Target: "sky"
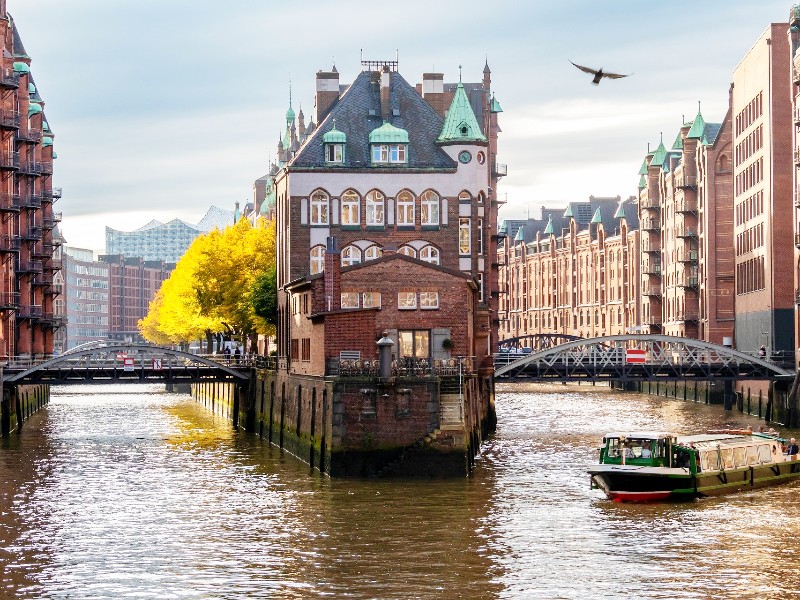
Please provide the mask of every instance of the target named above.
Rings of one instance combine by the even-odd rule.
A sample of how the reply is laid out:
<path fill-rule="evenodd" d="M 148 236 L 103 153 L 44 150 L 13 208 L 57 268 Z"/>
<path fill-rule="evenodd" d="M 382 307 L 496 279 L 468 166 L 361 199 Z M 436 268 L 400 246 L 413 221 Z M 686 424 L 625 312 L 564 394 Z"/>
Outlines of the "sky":
<path fill-rule="evenodd" d="M 64 191 L 55 209 L 63 213 L 62 232 L 69 245 L 103 252 L 106 226 L 133 231 L 153 219 L 197 222 L 211 205 L 228 209 L 251 200 L 253 181 L 266 173 L 268 162 L 275 157 L 291 89 L 294 111 L 302 107 L 307 119 L 313 114 L 315 74 L 336 64 L 341 83 L 351 82 L 361 69 L 360 60 L 399 59 L 399 72 L 411 85 L 420 82 L 423 72 L 443 72 L 447 81 L 457 81 L 461 64 L 464 82 L 480 81 L 486 60 L 492 71 L 492 89 L 502 107 L 498 162 L 508 164 L 508 174 L 497 189 L 507 199 L 499 218 L 539 217 L 541 206 L 556 207 L 593 196 L 628 196 L 637 194 L 638 171 L 649 146 L 673 142 L 683 121 L 693 119 L 700 105 L 706 122 L 720 122 L 725 115 L 732 70 L 771 22 L 786 22 L 792 2 L 784 0 L 674 0 L 667 2 L 636 0 L 436 0 L 405 0 L 399 4 L 362 0 L 308 0 L 302 3 L 258 0 L 6 0 L 32 62 L 32 73 L 43 100 L 58 152 L 53 183 Z M 595 86 L 568 61 L 631 75 Z"/>

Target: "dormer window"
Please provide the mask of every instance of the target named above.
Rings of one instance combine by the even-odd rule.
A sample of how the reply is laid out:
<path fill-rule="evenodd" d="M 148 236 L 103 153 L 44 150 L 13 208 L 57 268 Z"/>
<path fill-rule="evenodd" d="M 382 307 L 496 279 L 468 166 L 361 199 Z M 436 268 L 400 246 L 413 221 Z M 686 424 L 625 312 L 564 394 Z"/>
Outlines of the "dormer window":
<path fill-rule="evenodd" d="M 345 161 L 345 156 L 346 134 L 336 128 L 336 123 L 334 118 L 332 128 L 323 135 L 324 154 L 326 163 L 333 164 L 343 164 Z"/>
<path fill-rule="evenodd" d="M 409 137 L 407 131 L 394 126 L 385 121 L 381 126 L 373 130 L 369 136 L 369 142 L 371 149 L 371 154 L 372 164 L 406 164 L 408 160 L 408 151 Z"/>

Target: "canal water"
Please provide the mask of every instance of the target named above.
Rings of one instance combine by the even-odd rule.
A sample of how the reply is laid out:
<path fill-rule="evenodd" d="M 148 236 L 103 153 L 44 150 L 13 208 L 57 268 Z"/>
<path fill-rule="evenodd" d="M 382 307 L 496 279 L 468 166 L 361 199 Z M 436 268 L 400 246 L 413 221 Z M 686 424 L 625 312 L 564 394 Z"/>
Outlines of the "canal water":
<path fill-rule="evenodd" d="M 652 429 L 691 432 L 726 426 L 759 425 L 758 421 L 721 408 L 588 387 L 502 391 L 497 396 L 498 431 L 484 446 L 473 477 L 451 481 L 333 480 L 323 477 L 251 435 L 236 432 L 183 395 L 167 394 L 155 387 L 84 387 L 58 388 L 46 410 L 34 416 L 21 433 L 0 441 L 0 598 L 299 598 L 408 599 L 581 598 L 800 598 L 800 487 L 796 484 L 683 504 L 617 505 L 590 488 L 586 468 L 596 460 L 596 448 L 603 433 L 614 430 Z"/>

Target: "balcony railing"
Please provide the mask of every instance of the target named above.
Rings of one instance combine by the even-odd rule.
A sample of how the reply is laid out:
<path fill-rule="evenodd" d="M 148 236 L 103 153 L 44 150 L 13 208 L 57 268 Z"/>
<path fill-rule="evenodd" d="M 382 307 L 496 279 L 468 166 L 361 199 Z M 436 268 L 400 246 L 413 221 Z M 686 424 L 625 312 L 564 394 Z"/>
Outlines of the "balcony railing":
<path fill-rule="evenodd" d="M 53 279 L 52 275 L 38 275 L 31 279 L 31 284 L 35 286 L 49 286 L 53 284 Z"/>
<path fill-rule="evenodd" d="M 676 228 L 675 233 L 676 237 L 681 238 L 692 238 L 697 237 L 697 228 L 695 227 L 680 226 Z"/>
<path fill-rule="evenodd" d="M 675 183 L 676 187 L 683 188 L 696 188 L 697 184 L 697 179 L 696 175 L 682 175 L 677 177 Z"/>
<path fill-rule="evenodd" d="M 18 318 L 25 319 L 40 319 L 43 314 L 43 309 L 41 305 L 28 305 L 26 306 L 20 306 L 18 313 Z"/>
<path fill-rule="evenodd" d="M 34 240 L 41 239 L 43 235 L 43 227 L 36 225 L 29 225 L 25 230 L 21 232 L 23 239 L 30 240 Z"/>
<path fill-rule="evenodd" d="M 699 320 L 699 312 L 696 310 L 683 310 L 676 313 L 676 318 L 681 321 L 693 322 Z"/>
<path fill-rule="evenodd" d="M 647 209 L 658 209 L 660 208 L 658 199 L 650 198 L 652 197 L 648 197 L 640 200 L 639 204 L 640 208 Z"/>
<path fill-rule="evenodd" d="M 660 253 L 661 249 L 659 240 L 654 240 L 649 237 L 643 237 L 642 240 L 642 251 L 648 253 Z"/>
<path fill-rule="evenodd" d="M 642 274 L 661 276 L 661 264 L 653 264 L 651 265 L 642 265 Z"/>
<path fill-rule="evenodd" d="M 661 315 L 652 315 L 643 318 L 643 324 L 653 326 L 660 326 L 662 323 L 662 319 Z"/>
<path fill-rule="evenodd" d="M 17 272 L 21 274 L 26 273 L 41 273 L 43 270 L 43 262 L 40 260 L 19 260 L 17 264 Z"/>
<path fill-rule="evenodd" d="M 60 199 L 62 196 L 62 188 L 60 187 L 55 187 L 53 188 L 52 189 L 52 197 L 55 201 L 55 199 Z"/>
<path fill-rule="evenodd" d="M 62 270 L 62 259 L 59 257 L 53 257 L 44 266 L 45 270 L 50 271 Z"/>
<path fill-rule="evenodd" d="M 29 192 L 20 196 L 20 206 L 27 208 L 38 208 L 42 206 L 42 197 L 41 193 Z"/>
<path fill-rule="evenodd" d="M 38 173 L 42 175 L 53 175 L 53 161 L 42 161 L 38 163 Z"/>
<path fill-rule="evenodd" d="M 19 130 L 16 136 L 18 141 L 32 143 L 38 143 L 42 138 L 42 132 L 37 130 L 31 130 L 29 129 L 25 131 Z"/>
<path fill-rule="evenodd" d="M 4 292 L 0 294 L 0 309 L 7 310 L 19 308 L 21 295 L 17 292 Z"/>
<path fill-rule="evenodd" d="M 0 76 L 0 86 L 7 89 L 17 89 L 19 86 L 19 74 L 9 69 L 5 69 Z"/>
<path fill-rule="evenodd" d="M 495 177 L 503 177 L 507 175 L 507 164 L 503 164 L 497 163 L 495 165 L 494 173 Z"/>
<path fill-rule="evenodd" d="M 19 153 L 15 151 L 11 152 L 0 150 L 0 169 L 13 170 L 19 170 L 20 164 Z"/>
<path fill-rule="evenodd" d="M 20 115 L 19 111 L 15 110 L 4 109 L 0 111 L 0 127 L 8 129 L 18 129 L 20 125 Z"/>
<path fill-rule="evenodd" d="M 694 199 L 685 199 L 679 201 L 676 205 L 676 213 L 690 213 L 697 212 L 697 201 Z"/>
<path fill-rule="evenodd" d="M 691 288 L 698 288 L 698 276 L 685 276 L 678 279 L 678 287 Z"/>
<path fill-rule="evenodd" d="M 660 219 L 647 219 L 642 221 L 641 225 L 641 229 L 645 231 L 659 231 L 661 228 Z"/>
<path fill-rule="evenodd" d="M 11 212 L 16 213 L 20 211 L 20 194 L 4 193 L 0 193 L 0 212 Z"/>
<path fill-rule="evenodd" d="M 4 234 L 0 236 L 0 253 L 14 253 L 19 251 L 21 246 L 21 240 L 19 236 L 13 235 Z"/>
<path fill-rule="evenodd" d="M 648 287 L 643 287 L 642 292 L 643 296 L 655 296 L 659 297 L 662 295 L 661 286 L 650 286 Z"/>
<path fill-rule="evenodd" d="M 43 293 L 50 295 L 59 295 L 63 293 L 63 284 L 57 283 L 53 283 L 50 287 L 45 289 Z"/>
<path fill-rule="evenodd" d="M 699 252 L 696 250 L 687 250 L 679 249 L 678 251 L 677 258 L 678 262 L 697 262 L 699 258 Z"/>

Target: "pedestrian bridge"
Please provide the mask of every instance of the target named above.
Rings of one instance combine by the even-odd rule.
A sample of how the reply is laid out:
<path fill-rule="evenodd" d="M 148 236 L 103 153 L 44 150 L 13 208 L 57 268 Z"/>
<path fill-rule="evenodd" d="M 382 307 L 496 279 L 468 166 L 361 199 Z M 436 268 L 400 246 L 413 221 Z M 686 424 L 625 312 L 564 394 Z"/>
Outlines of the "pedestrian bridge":
<path fill-rule="evenodd" d="M 249 381 L 251 369 L 256 366 L 266 366 L 255 363 L 264 357 L 232 357 L 197 355 L 146 344 L 118 344 L 99 342 L 66 352 L 60 356 L 42 361 L 17 360 L 2 366 L 2 381 L 4 386 L 27 384 L 97 384 L 120 383 L 194 383 L 217 381 L 243 384 Z"/>
<path fill-rule="evenodd" d="M 501 352 L 494 355 L 495 379 L 500 382 L 651 381 L 700 380 L 768 380 L 795 377 L 793 359 L 785 362 L 752 355 L 719 345 L 687 338 L 648 334 L 644 335 L 617 335 L 582 339 L 569 336 L 555 336 L 558 343 L 553 343 L 552 336 L 530 336 L 538 339 L 538 346 L 530 343 L 536 341 L 515 339 L 500 343 Z M 530 344 L 528 348 L 523 348 L 522 343 Z"/>

